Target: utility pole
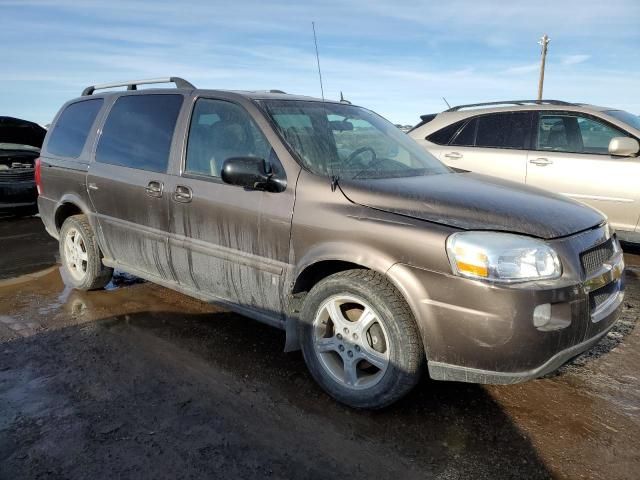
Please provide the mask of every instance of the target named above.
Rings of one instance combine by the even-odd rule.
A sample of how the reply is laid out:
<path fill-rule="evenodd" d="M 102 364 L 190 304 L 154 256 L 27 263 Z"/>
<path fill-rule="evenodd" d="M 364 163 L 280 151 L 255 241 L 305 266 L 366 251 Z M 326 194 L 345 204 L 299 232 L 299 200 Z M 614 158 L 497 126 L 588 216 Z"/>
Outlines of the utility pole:
<path fill-rule="evenodd" d="M 546 33 L 545 33 L 538 43 L 542 47 L 541 52 L 541 63 L 539 80 L 538 91 L 538 101 L 542 100 L 544 79 L 545 71 L 546 58 L 548 47 L 550 40 Z"/>

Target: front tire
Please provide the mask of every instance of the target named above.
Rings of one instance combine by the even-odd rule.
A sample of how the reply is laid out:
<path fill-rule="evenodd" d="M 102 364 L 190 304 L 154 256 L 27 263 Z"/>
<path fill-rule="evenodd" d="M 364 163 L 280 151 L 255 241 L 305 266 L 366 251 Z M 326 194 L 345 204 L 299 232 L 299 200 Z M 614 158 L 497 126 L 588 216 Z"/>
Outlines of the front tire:
<path fill-rule="evenodd" d="M 65 281 L 70 284 L 73 288 L 86 291 L 104 288 L 112 278 L 113 269 L 102 265 L 102 256 L 92 229 L 85 215 L 74 215 L 65 220 L 60 232 L 59 248 L 62 265 L 65 272 Z"/>
<path fill-rule="evenodd" d="M 313 287 L 305 299 L 301 313 L 300 332 L 303 355 L 313 377 L 328 394 L 344 404 L 357 408 L 379 409 L 393 403 L 410 391 L 419 381 L 425 360 L 420 334 L 410 309 L 398 291 L 383 275 L 369 270 L 350 270 L 329 276 Z"/>

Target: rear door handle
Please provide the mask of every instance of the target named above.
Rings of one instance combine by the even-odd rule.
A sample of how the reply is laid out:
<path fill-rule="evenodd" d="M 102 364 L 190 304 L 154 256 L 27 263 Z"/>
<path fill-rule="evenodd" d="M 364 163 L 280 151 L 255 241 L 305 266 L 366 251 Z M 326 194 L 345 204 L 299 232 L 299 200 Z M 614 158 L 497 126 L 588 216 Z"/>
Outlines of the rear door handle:
<path fill-rule="evenodd" d="M 88 189 L 91 190 L 98 190 L 99 188 L 96 183 L 90 182 L 92 183 L 88 183 Z"/>
<path fill-rule="evenodd" d="M 157 198 L 161 198 L 163 194 L 163 190 L 164 186 L 162 182 L 158 181 L 150 181 L 145 189 L 146 192 L 149 196 Z"/>
<path fill-rule="evenodd" d="M 193 197 L 192 192 L 190 188 L 186 186 L 178 185 L 173 193 L 173 197 L 174 201 L 182 203 L 190 203 Z"/>
<path fill-rule="evenodd" d="M 453 159 L 460 159 L 464 156 L 461 153 L 457 152 L 451 152 L 444 155 L 446 158 Z"/>
<path fill-rule="evenodd" d="M 553 161 L 547 158 L 542 157 L 540 158 L 533 159 L 529 161 L 532 165 L 533 164 L 540 166 L 544 166 L 549 165 L 553 163 Z"/>

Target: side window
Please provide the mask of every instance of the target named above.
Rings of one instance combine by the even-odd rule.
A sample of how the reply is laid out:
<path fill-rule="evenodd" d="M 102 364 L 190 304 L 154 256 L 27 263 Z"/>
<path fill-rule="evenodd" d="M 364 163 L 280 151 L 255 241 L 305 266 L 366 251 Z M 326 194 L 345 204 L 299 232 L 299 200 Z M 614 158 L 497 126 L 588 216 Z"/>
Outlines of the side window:
<path fill-rule="evenodd" d="M 464 127 L 453 140 L 450 145 L 461 146 L 472 146 L 475 144 L 476 130 L 478 122 L 478 118 L 474 118 L 465 125 Z"/>
<path fill-rule="evenodd" d="M 118 98 L 111 110 L 104 126 L 103 131 L 96 150 L 96 161 L 98 162 L 157 172 L 166 172 L 170 149 L 177 118 L 183 99 L 182 95 L 170 95 L 151 94 L 147 95 L 129 95 Z"/>
<path fill-rule="evenodd" d="M 615 137 L 628 135 L 621 131 L 590 118 L 568 114 L 556 114 L 552 115 L 541 115 L 539 120 L 537 149 L 542 150 L 575 153 L 608 154 L 608 146 L 611 139 Z"/>
<path fill-rule="evenodd" d="M 478 125 L 475 145 L 479 147 L 487 147 L 513 149 L 525 149 L 527 135 L 530 128 L 530 114 L 525 112 L 523 113 L 505 113 L 485 115 L 478 118 Z"/>
<path fill-rule="evenodd" d="M 460 128 L 465 121 L 460 121 L 447 126 L 433 133 L 426 137 L 426 141 L 427 140 L 438 145 L 448 145 L 451 139 Z"/>
<path fill-rule="evenodd" d="M 582 139 L 583 153 L 604 154 L 608 154 L 608 147 L 612 138 L 617 137 L 626 137 L 628 135 L 612 127 L 588 118 L 582 117 L 578 117 L 577 123 Z"/>
<path fill-rule="evenodd" d="M 269 160 L 271 156 L 271 147 L 267 139 L 244 109 L 238 105 L 227 101 L 201 98 L 196 101 L 191 120 L 188 139 L 185 166 L 185 172 L 190 173 L 219 177 L 225 160 L 234 157 L 246 157 L 251 156 Z"/>
<path fill-rule="evenodd" d="M 103 99 L 100 98 L 73 103 L 66 107 L 59 117 L 53 129 L 47 145 L 47 151 L 52 154 L 65 157 L 76 158 L 81 154 L 94 121 L 103 104 Z"/>
<path fill-rule="evenodd" d="M 554 115 L 541 115 L 539 119 L 537 141 L 537 150 L 560 151 L 568 152 L 572 151 L 575 152 L 578 147 L 577 143 L 576 132 L 577 125 L 575 121 L 575 117 Z"/>

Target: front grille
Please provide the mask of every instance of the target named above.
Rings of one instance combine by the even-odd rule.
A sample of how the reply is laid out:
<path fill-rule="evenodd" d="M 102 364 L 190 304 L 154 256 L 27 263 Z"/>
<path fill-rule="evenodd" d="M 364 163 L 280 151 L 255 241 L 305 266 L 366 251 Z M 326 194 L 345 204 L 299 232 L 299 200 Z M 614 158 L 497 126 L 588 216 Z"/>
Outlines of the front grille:
<path fill-rule="evenodd" d="M 7 170 L 0 170 L 0 182 L 8 182 L 21 181 L 34 180 L 34 169 L 9 169 Z"/>
<path fill-rule="evenodd" d="M 619 291 L 619 281 L 614 281 L 605 286 L 598 289 L 594 291 L 589 294 L 589 301 L 591 312 L 594 311 L 608 299 Z"/>
<path fill-rule="evenodd" d="M 613 237 L 605 242 L 591 249 L 584 252 L 580 255 L 581 263 L 585 273 L 588 276 L 594 273 L 600 269 L 606 261 L 608 261 L 615 253 Z"/>

